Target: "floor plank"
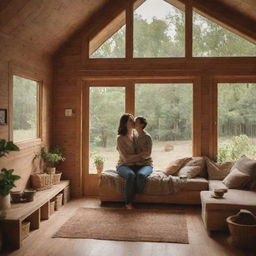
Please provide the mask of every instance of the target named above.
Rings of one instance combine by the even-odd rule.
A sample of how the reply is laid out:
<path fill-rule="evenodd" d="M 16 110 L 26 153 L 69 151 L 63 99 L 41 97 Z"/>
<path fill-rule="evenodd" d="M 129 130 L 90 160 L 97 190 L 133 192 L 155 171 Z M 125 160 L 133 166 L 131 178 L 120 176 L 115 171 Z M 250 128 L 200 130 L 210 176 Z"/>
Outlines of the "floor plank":
<path fill-rule="evenodd" d="M 51 238 L 54 233 L 74 214 L 77 208 L 82 207 L 102 207 L 99 200 L 95 198 L 85 198 L 71 201 L 50 217 L 50 219 L 42 222 L 39 230 L 36 230 L 30 233 L 29 237 L 24 240 L 21 249 L 14 251 L 6 251 L 0 255 L 7 256 L 61 256 L 97 256 L 101 255 L 108 256 L 132 256 L 136 255 L 147 256 L 163 255 L 174 256 L 224 256 L 228 255 L 233 256 L 255 256 L 256 254 L 251 251 L 245 251 L 239 250 L 231 246 L 229 242 L 229 233 L 214 233 L 210 237 L 204 228 L 201 218 L 201 207 L 166 205 L 156 205 L 140 204 L 135 207 L 142 208 L 156 207 L 160 208 L 185 209 L 188 228 L 189 244 L 162 243 L 142 242 L 134 242 L 112 241 L 88 239 Z M 103 207 L 123 207 L 123 204 L 104 204 Z"/>

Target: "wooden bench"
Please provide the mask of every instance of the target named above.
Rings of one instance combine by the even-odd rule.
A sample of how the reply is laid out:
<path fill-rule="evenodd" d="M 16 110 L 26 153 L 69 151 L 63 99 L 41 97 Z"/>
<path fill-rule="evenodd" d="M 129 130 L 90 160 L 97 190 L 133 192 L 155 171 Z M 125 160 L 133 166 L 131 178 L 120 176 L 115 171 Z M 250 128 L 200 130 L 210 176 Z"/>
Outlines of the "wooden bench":
<path fill-rule="evenodd" d="M 11 208 L 6 211 L 6 215 L 4 219 L 0 221 L 4 237 L 12 248 L 19 249 L 21 246 L 22 239 L 21 235 L 22 221 L 30 221 L 30 229 L 38 229 L 40 226 L 40 221 L 43 220 L 48 219 L 50 215 L 50 200 L 54 198 L 58 194 L 63 191 L 63 203 L 65 204 L 69 199 L 69 186 L 70 182 L 67 180 L 62 180 L 59 184 L 55 185 L 51 188 L 43 191 L 38 191 L 35 195 L 33 202 L 22 203 L 12 204 Z"/>

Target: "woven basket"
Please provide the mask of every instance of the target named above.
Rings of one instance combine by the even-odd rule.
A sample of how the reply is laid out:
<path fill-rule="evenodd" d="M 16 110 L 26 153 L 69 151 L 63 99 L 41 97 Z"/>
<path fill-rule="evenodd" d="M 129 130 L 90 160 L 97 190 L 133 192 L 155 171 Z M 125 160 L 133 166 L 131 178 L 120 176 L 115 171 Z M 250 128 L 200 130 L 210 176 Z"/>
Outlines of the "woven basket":
<path fill-rule="evenodd" d="M 60 183 L 62 173 L 56 173 L 51 175 L 52 177 L 52 184 L 55 185 Z"/>
<path fill-rule="evenodd" d="M 242 248 L 255 248 L 256 234 L 256 216 L 254 216 L 251 212 L 247 210 L 241 209 L 236 215 L 228 217 L 226 220 L 232 237 L 232 244 L 237 247 Z"/>
<path fill-rule="evenodd" d="M 52 187 L 52 179 L 51 175 L 45 174 L 46 173 L 43 173 L 39 174 L 35 174 L 31 175 L 31 185 L 33 189 L 38 190 L 44 190 Z"/>
<path fill-rule="evenodd" d="M 56 211 L 59 210 L 62 205 L 63 194 L 61 193 L 62 194 L 58 194 L 55 199 L 55 209 Z"/>
<path fill-rule="evenodd" d="M 54 213 L 55 209 L 55 201 L 50 201 L 50 215 L 52 215 Z"/>
<path fill-rule="evenodd" d="M 21 230 L 21 240 L 25 239 L 29 234 L 30 228 L 30 222 L 24 221 L 23 223 L 22 221 Z"/>

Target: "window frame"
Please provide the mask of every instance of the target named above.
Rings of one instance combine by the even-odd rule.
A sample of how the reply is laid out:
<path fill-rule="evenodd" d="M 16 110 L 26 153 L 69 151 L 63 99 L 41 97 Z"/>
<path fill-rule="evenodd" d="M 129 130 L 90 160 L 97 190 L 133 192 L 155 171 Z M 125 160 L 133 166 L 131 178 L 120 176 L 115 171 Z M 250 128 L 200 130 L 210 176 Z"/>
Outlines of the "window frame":
<path fill-rule="evenodd" d="M 27 67 L 24 68 L 20 66 L 16 65 L 10 65 L 9 70 L 9 95 L 8 99 L 9 99 L 8 105 L 9 109 L 9 134 L 8 139 L 12 141 L 13 141 L 13 77 L 16 76 L 26 79 L 34 81 L 37 83 L 37 138 L 29 139 L 15 142 L 18 146 L 22 148 L 27 146 L 41 144 L 42 140 L 42 110 L 43 88 L 43 80 L 38 74 Z"/>

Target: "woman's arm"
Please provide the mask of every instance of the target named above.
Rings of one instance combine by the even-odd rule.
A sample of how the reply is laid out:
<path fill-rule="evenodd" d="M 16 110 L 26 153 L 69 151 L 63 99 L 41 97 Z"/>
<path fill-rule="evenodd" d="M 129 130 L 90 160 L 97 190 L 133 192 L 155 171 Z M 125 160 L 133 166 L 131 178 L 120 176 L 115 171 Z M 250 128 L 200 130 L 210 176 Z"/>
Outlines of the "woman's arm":
<path fill-rule="evenodd" d="M 127 149 L 127 145 L 121 136 L 117 138 L 117 149 L 121 157 L 124 161 L 128 163 L 132 163 L 140 160 L 145 153 L 146 152 L 142 152 L 138 154 L 131 154 Z"/>

